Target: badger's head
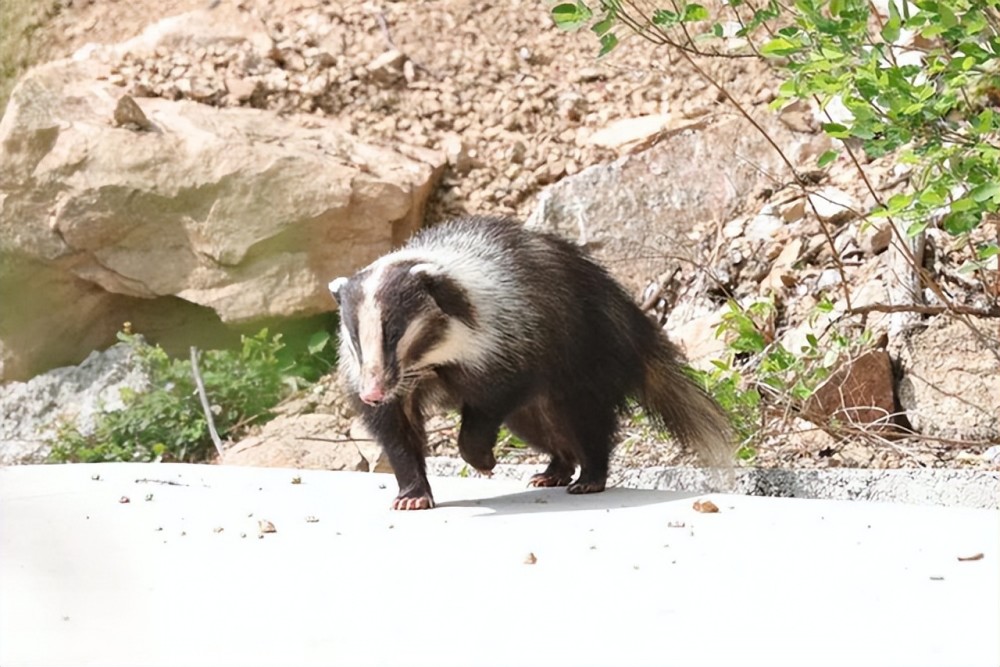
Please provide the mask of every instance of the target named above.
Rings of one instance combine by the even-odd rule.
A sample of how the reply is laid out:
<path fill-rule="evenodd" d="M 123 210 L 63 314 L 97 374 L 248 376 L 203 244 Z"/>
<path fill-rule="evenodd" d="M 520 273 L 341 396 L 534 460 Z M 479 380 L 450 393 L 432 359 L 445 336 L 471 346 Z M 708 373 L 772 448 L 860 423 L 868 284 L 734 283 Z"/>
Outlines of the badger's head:
<path fill-rule="evenodd" d="M 341 366 L 363 402 L 374 405 L 388 401 L 407 392 L 433 367 L 461 361 L 474 355 L 476 312 L 469 293 L 437 263 L 411 260 L 377 262 L 351 277 L 338 278 L 328 285 L 340 308 L 341 332 Z"/>

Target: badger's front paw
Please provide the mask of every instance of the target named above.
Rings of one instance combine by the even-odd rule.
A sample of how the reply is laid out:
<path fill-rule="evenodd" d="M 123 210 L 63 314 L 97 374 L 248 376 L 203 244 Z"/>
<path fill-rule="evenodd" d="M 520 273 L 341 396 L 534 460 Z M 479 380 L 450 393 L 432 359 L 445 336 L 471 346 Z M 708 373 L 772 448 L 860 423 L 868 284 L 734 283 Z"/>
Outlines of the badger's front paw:
<path fill-rule="evenodd" d="M 392 504 L 392 509 L 399 510 L 417 510 L 430 509 L 434 507 L 434 502 L 431 496 L 427 495 L 423 495 L 412 497 L 407 497 L 400 495 L 395 498 Z"/>
<path fill-rule="evenodd" d="M 392 503 L 392 509 L 397 510 L 420 510 L 433 508 L 435 504 L 431 492 L 430 488 L 425 478 L 420 478 L 409 484 L 400 484 L 400 491 Z"/>

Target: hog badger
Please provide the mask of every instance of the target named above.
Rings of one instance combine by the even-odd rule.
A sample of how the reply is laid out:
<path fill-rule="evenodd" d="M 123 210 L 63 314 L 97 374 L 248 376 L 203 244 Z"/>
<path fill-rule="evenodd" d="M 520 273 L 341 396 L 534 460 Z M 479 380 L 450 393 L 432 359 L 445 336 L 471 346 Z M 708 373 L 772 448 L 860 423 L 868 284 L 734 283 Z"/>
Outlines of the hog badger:
<path fill-rule="evenodd" d="M 495 467 L 494 446 L 501 425 L 551 458 L 546 469 L 531 479 L 533 487 L 566 486 L 569 493 L 592 493 L 604 490 L 619 417 L 631 397 L 680 441 L 709 463 L 721 463 L 731 456 L 733 436 L 723 410 L 683 371 L 680 353 L 613 278 L 578 247 L 551 234 L 528 230 L 508 219 L 469 216 L 422 231 L 401 249 L 382 257 L 354 275 L 333 280 L 329 287 L 340 308 L 340 372 L 368 429 L 387 454 L 400 488 L 392 507 L 403 510 L 432 508 L 435 504 L 426 474 L 424 417 L 430 409 L 445 406 L 461 411 L 458 448 L 465 461 L 483 473 Z"/>

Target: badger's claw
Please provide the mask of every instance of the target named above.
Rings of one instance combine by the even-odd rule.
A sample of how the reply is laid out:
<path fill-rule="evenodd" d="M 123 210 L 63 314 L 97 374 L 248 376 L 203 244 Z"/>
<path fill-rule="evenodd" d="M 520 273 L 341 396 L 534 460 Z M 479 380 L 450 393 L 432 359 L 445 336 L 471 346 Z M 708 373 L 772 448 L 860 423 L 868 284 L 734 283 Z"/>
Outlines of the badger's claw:
<path fill-rule="evenodd" d="M 417 510 L 430 509 L 434 507 L 434 501 L 430 496 L 424 495 L 414 497 L 404 497 L 400 496 L 394 499 L 392 505 L 392 509 L 397 510 Z"/>
<path fill-rule="evenodd" d="M 566 486 L 571 482 L 572 476 L 561 476 L 543 472 L 532 475 L 527 484 L 531 487 L 538 487 L 542 488 L 553 487 Z"/>
<path fill-rule="evenodd" d="M 568 493 L 575 494 L 585 494 L 601 492 L 605 490 L 606 485 L 606 481 L 583 481 L 581 480 L 569 485 L 567 489 Z"/>

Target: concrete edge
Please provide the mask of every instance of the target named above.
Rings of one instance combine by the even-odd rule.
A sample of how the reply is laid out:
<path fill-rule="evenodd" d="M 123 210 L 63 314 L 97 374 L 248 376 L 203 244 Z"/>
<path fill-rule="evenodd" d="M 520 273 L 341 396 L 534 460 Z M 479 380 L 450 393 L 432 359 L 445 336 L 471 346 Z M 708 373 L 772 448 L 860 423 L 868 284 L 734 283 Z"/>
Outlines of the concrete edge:
<path fill-rule="evenodd" d="M 1000 471 L 949 469 L 850 469 L 846 468 L 806 469 L 740 468 L 728 470 L 676 467 L 652 467 L 644 469 L 624 469 L 613 474 L 615 485 L 627 488 L 681 491 L 700 493 L 731 493 L 744 495 L 835 500 L 857 500 L 984 509 L 1000 509 Z M 460 476 L 479 476 L 461 460 L 448 457 L 432 457 L 427 460 L 428 474 L 447 477 Z M 527 481 L 529 476 L 544 469 L 543 465 L 513 464 L 498 464 L 494 472 L 495 478 Z"/>

